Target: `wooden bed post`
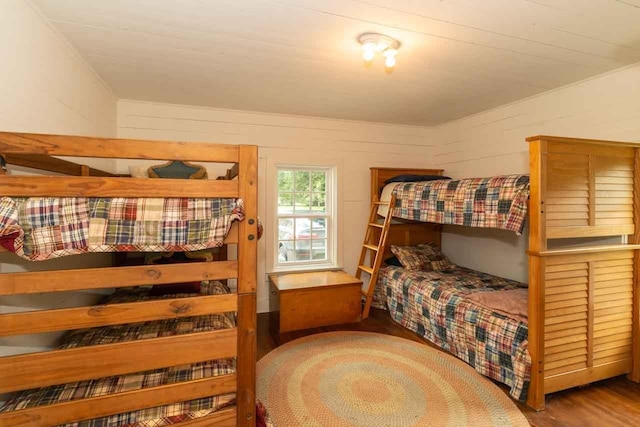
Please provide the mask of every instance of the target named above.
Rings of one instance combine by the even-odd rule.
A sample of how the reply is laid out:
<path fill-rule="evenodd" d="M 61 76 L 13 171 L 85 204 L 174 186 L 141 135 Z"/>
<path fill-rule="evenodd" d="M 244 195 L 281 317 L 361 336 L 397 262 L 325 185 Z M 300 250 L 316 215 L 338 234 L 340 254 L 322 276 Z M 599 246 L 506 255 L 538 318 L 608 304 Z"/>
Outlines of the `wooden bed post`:
<path fill-rule="evenodd" d="M 529 206 L 530 218 L 529 245 L 529 260 L 528 327 L 529 351 L 532 359 L 530 386 L 528 392 L 527 405 L 536 410 L 543 410 L 545 405 L 544 378 L 544 326 L 545 300 L 544 277 L 544 258 L 533 254 L 541 252 L 547 249 L 544 216 L 544 203 L 546 167 L 546 141 L 542 140 L 530 141 L 530 177 L 531 189 Z"/>
<path fill-rule="evenodd" d="M 257 171 L 258 155 L 256 146 L 239 146 L 239 197 L 244 201 L 245 219 L 239 223 L 238 250 L 238 279 L 237 283 L 238 301 L 238 316 L 237 371 L 237 426 L 255 426 L 255 394 L 257 353 L 256 330 L 257 317 L 256 313 L 257 255 L 257 242 L 258 238 L 257 229 Z"/>
<path fill-rule="evenodd" d="M 633 296 L 633 307 L 632 328 L 633 332 L 632 345 L 632 368 L 628 376 L 631 381 L 640 382 L 640 251 L 634 250 L 634 257 Z M 634 234 L 630 236 L 630 244 L 640 244 L 640 148 L 635 148 L 634 155 L 634 187 L 633 216 L 635 228 Z"/>

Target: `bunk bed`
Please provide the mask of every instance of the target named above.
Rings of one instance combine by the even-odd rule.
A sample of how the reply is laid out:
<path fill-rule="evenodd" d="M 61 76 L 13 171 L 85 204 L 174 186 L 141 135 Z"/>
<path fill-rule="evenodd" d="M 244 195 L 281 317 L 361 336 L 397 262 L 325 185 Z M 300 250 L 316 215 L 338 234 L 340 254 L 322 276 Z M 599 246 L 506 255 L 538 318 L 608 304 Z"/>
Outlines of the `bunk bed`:
<path fill-rule="evenodd" d="M 14 393 L 0 411 L 0 426 L 105 425 L 255 426 L 256 422 L 255 381 L 256 343 L 257 146 L 146 141 L 0 132 L 0 153 L 8 163 L 60 173 L 66 176 L 0 176 L 0 192 L 3 204 L 2 221 L 3 245 L 25 259 L 38 260 L 88 252 L 187 251 L 237 244 L 237 259 L 190 263 L 187 269 L 181 264 L 145 265 L 0 274 L 0 296 L 116 288 L 115 292 L 96 306 L 19 312 L 0 315 L 0 337 L 68 330 L 57 350 L 0 357 L 0 393 Z M 143 179 L 118 176 L 53 156 L 190 161 L 234 164 L 222 180 Z M 122 219 L 131 220 L 142 205 L 150 228 L 167 240 L 150 242 L 128 239 Z M 62 233 L 54 232 L 42 239 L 55 216 L 70 218 L 79 217 L 81 222 L 68 221 L 63 243 L 56 240 Z M 177 288 L 163 293 L 170 283 L 190 287 L 196 282 L 198 290 Z M 237 288 L 234 293 L 220 280 L 237 279 Z M 104 219 L 115 221 L 114 229 L 105 231 Z M 29 227 L 21 228 L 24 217 L 30 218 Z"/>
<path fill-rule="evenodd" d="M 527 349 L 527 323 L 522 313 L 502 312 L 483 303 L 482 294 L 507 295 L 519 305 L 526 299 L 525 284 L 450 264 L 435 271 L 408 270 L 400 266 L 388 265 L 380 271 L 374 301 L 383 301 L 393 320 L 473 366 L 479 373 L 507 385 L 514 399 L 524 400 L 528 389 L 531 364 Z M 410 247 L 429 242 L 440 250 L 442 224 L 495 227 L 521 232 L 524 220 L 528 196 L 528 177 L 520 175 L 480 179 L 452 180 L 448 179 L 399 183 L 385 183 L 392 175 L 441 175 L 442 171 L 429 169 L 400 170 L 372 168 L 372 197 L 395 194 L 395 206 L 390 207 L 396 224 L 390 225 L 384 257 L 392 257 L 392 245 Z M 431 234 L 429 241 L 412 230 L 428 229 Z"/>
<path fill-rule="evenodd" d="M 640 144 L 541 136 L 530 138 L 529 263 L 529 284 L 525 285 L 455 266 L 441 271 L 408 271 L 388 265 L 379 273 L 377 298 L 383 298 L 395 320 L 471 364 L 481 373 L 510 386 L 512 395 L 537 410 L 544 410 L 545 394 L 624 374 L 632 381 L 640 382 L 640 292 L 638 276 L 640 233 L 635 225 L 640 219 Z M 440 247 L 440 225 L 425 221 L 421 234 L 408 232 L 421 228 L 419 221 L 437 220 L 445 223 L 478 227 L 472 218 L 485 207 L 475 205 L 472 193 L 467 193 L 466 202 L 449 204 L 450 215 L 424 211 L 433 208 L 434 190 L 452 189 L 461 183 L 448 185 L 445 180 L 428 183 L 403 184 L 394 191 L 396 201 L 391 215 L 413 221 L 391 226 L 384 251 L 390 257 L 389 245 L 415 245 L 428 242 Z M 372 200 L 376 203 L 389 177 L 404 174 L 442 174 L 440 170 L 372 168 Z M 520 232 L 526 211 L 525 192 L 511 188 L 509 198 L 517 203 L 517 208 L 492 225 Z M 506 296 L 519 307 L 506 313 L 487 303 L 487 299 L 501 300 Z M 620 244 L 598 244 L 592 238 L 620 236 Z M 525 177 L 497 178 L 506 182 L 525 183 Z M 469 212 L 466 218 L 459 210 Z"/>

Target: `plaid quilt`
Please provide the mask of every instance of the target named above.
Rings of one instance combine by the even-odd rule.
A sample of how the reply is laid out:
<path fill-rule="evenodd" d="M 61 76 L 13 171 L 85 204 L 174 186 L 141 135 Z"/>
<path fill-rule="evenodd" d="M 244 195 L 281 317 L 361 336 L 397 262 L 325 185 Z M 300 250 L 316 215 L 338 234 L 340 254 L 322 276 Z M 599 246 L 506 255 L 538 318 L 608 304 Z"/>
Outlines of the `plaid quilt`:
<path fill-rule="evenodd" d="M 194 251 L 221 246 L 234 220 L 243 220 L 243 203 L 240 199 L 198 198 L 15 198 L 1 197 L 0 202 L 0 244 L 9 250 L 26 259 L 37 261 L 88 252 L 117 252 L 122 251 L 155 252 Z"/>
<path fill-rule="evenodd" d="M 520 235 L 522 232 L 527 211 L 527 202 L 529 195 L 529 175 L 508 175 L 488 178 L 477 178 L 458 180 L 441 180 L 398 184 L 395 188 L 396 202 L 393 216 L 408 220 L 475 227 L 498 228 L 513 231 Z"/>
<path fill-rule="evenodd" d="M 478 292 L 494 292 L 499 297 L 499 291 L 524 287 L 524 284 L 460 267 L 439 271 L 409 271 L 396 267 L 388 267 L 381 270 L 378 285 L 385 290 L 390 314 L 395 321 L 473 366 L 479 373 L 509 386 L 511 396 L 522 401 L 526 399 L 530 379 L 531 361 L 528 349 L 528 325 L 522 322 L 473 304 L 464 296 Z"/>
<path fill-rule="evenodd" d="M 229 358 L 143 372 L 42 388 L 20 392 L 11 399 L 1 408 L 0 412 L 20 409 L 115 393 L 140 389 L 219 375 L 235 373 L 235 358 Z M 66 335 L 60 348 L 72 348 L 80 346 L 103 344 L 233 327 L 235 323 L 233 314 L 228 313 L 140 323 L 129 325 L 119 325 L 74 331 Z M 161 427 L 206 416 L 235 402 L 235 394 L 227 394 L 188 401 L 85 421 L 67 424 L 63 427 Z M 150 297 L 147 290 L 132 291 L 120 290 L 103 303 L 118 303 L 193 295 L 189 294 L 168 295 Z M 218 282 L 204 283 L 200 293 L 219 294 L 228 292 L 225 286 Z"/>

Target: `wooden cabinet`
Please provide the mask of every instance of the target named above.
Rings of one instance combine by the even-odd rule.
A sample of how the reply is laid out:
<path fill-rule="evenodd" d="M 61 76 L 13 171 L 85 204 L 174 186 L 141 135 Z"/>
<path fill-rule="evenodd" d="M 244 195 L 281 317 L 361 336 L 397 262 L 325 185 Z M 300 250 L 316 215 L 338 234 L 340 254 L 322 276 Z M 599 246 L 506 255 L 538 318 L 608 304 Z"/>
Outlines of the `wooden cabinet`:
<path fill-rule="evenodd" d="M 640 254 L 640 144 L 541 136 L 529 138 L 531 185 L 530 207 L 528 340 L 532 366 L 527 404 L 536 409 L 543 409 L 546 394 L 627 373 L 631 380 L 640 382 Z M 596 237 L 628 236 L 617 244 L 605 244 Z"/>
<path fill-rule="evenodd" d="M 361 291 L 362 281 L 342 271 L 325 272 L 301 273 L 269 276 L 270 290 L 271 332 L 276 336 L 284 332 L 344 323 L 356 322 L 360 320 L 361 310 Z"/>

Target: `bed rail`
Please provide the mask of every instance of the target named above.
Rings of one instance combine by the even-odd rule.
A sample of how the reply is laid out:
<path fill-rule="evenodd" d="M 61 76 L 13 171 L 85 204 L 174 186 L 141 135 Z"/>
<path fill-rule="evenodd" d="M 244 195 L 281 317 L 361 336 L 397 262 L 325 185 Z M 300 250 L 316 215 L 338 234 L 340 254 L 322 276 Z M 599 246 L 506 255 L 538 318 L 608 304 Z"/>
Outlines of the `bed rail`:
<path fill-rule="evenodd" d="M 51 172 L 75 176 L 117 176 L 111 173 L 73 162 L 46 155 L 30 154 L 1 154 L 7 164 L 19 166 Z"/>

